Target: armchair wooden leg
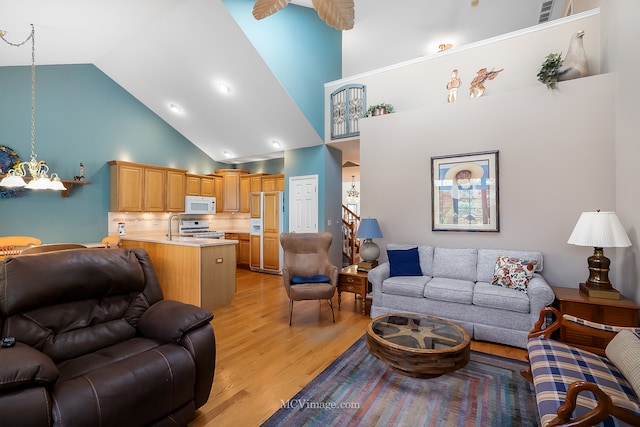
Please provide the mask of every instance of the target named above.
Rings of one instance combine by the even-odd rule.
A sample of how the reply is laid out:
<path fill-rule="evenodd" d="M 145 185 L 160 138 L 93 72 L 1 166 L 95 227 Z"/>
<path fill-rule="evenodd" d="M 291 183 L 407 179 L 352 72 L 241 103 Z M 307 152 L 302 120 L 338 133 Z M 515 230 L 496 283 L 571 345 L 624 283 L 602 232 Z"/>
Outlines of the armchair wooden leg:
<path fill-rule="evenodd" d="M 331 299 L 328 299 L 328 302 L 330 306 L 332 314 L 333 323 L 335 323 L 335 319 L 334 310 L 333 306 L 332 301 Z"/>
<path fill-rule="evenodd" d="M 290 311 L 289 322 L 289 326 L 293 325 L 292 324 L 292 319 L 293 305 L 294 301 L 292 300 L 290 300 Z"/>

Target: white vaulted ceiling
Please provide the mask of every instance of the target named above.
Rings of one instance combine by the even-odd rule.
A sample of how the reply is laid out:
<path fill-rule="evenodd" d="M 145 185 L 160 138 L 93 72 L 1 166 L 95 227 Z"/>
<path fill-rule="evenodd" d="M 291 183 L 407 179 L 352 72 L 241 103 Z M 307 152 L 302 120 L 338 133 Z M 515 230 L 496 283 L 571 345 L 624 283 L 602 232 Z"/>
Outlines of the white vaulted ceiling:
<path fill-rule="evenodd" d="M 28 36 L 31 22 L 36 26 L 36 65 L 92 63 L 215 160 L 234 163 L 278 157 L 286 150 L 323 144 L 322 140 L 270 70 L 220 0 L 121 0 L 99 1 L 75 0 L 0 0 L 0 26 L 10 41 L 22 41 Z M 343 33 L 343 75 L 348 76 L 425 55 L 439 43 L 464 44 L 536 24 L 542 0 L 480 0 L 478 6 L 471 6 L 471 0 L 355 0 L 355 29 Z M 0 48 L 0 66 L 30 65 L 30 50 L 13 48 L 2 44 Z M 232 91 L 225 95 L 216 88 L 220 82 L 229 85 Z M 183 108 L 180 114 L 173 113 L 168 107 L 173 103 Z M 281 140 L 283 147 L 275 148 L 270 144 L 273 139 Z M 292 3 L 310 6 L 310 0 L 298 0 Z M 225 150 L 233 154 L 230 159 L 223 156 Z"/>

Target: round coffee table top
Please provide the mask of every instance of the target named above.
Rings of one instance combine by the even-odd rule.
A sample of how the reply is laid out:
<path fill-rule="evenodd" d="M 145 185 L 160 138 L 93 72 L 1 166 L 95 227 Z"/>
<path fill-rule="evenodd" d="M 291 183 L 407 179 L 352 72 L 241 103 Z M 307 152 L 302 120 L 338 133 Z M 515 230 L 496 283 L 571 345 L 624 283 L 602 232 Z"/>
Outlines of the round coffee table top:
<path fill-rule="evenodd" d="M 468 363 L 470 355 L 470 338 L 464 329 L 452 322 L 433 316 L 400 313 L 380 316 L 372 320 L 367 327 L 367 345 L 371 353 L 400 373 L 411 376 L 426 378 L 437 376 L 463 367 Z"/>

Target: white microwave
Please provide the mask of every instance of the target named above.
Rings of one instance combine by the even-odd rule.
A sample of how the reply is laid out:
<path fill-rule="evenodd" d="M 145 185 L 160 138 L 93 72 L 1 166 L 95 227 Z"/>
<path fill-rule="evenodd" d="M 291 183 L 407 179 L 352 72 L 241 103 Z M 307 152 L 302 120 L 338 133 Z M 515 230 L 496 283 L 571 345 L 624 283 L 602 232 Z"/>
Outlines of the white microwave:
<path fill-rule="evenodd" d="M 185 196 L 185 214 L 216 214 L 216 197 L 192 196 Z"/>

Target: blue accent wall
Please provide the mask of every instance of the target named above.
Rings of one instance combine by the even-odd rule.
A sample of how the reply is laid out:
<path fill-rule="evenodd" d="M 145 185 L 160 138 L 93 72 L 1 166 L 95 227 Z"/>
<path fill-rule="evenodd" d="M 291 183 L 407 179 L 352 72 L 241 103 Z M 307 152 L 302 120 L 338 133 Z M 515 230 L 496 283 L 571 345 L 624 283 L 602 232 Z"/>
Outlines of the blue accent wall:
<path fill-rule="evenodd" d="M 80 161 L 85 165 L 85 178 L 91 185 L 72 187 L 69 198 L 62 198 L 58 192 L 26 190 L 25 197 L 0 199 L 0 235 L 30 235 L 40 238 L 44 243 L 61 242 L 96 242 L 107 234 L 107 219 L 109 208 L 109 172 L 107 162 L 115 159 L 185 169 L 195 173 L 212 173 L 215 168 L 228 168 L 228 165 L 214 161 L 154 113 L 93 65 L 36 66 L 36 151 L 38 160 L 46 160 L 51 172 L 57 172 L 62 179 L 71 179 L 78 174 Z M 0 67 L 0 144 L 15 149 L 24 162 L 30 159 L 30 144 L 31 78 L 30 67 Z"/>
<path fill-rule="evenodd" d="M 256 20 L 251 13 L 255 0 L 223 0 L 224 4 L 267 64 L 319 135 L 324 141 L 324 83 L 342 78 L 342 33 L 326 24 L 318 16 L 316 10 L 291 4 L 274 14 L 261 20 Z"/>

